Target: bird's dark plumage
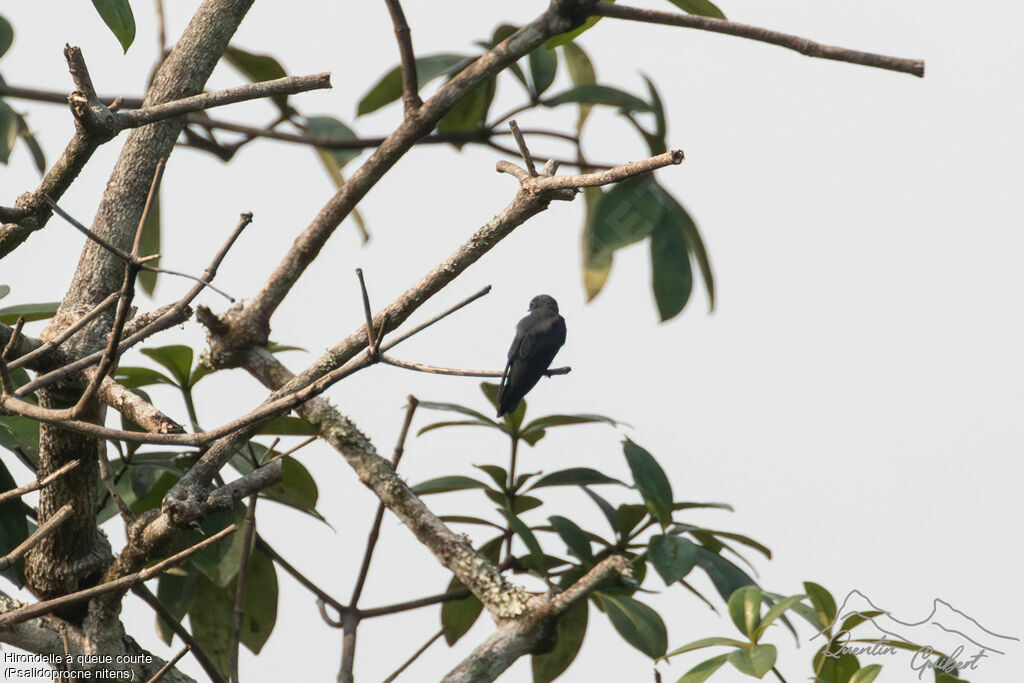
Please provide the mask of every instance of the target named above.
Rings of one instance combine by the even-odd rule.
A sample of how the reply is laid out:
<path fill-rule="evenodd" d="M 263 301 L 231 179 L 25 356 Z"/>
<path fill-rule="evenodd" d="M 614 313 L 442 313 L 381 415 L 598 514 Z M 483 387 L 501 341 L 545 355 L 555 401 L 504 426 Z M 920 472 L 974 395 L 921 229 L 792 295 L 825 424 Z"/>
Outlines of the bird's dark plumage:
<path fill-rule="evenodd" d="M 530 313 L 517 324 L 516 335 L 508 353 L 508 359 L 497 396 L 498 400 L 498 417 L 515 411 L 520 401 L 537 383 L 547 370 L 566 338 L 565 320 L 559 315 L 557 302 L 549 295 L 538 295 L 531 300 L 529 308 Z"/>

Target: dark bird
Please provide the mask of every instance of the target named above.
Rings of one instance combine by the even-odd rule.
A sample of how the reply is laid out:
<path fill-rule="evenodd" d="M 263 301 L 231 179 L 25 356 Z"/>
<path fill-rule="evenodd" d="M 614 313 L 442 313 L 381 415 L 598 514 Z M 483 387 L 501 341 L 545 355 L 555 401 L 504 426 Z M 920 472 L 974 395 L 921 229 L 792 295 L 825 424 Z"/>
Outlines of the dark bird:
<path fill-rule="evenodd" d="M 541 294 L 533 298 L 529 306 L 530 313 L 519 321 L 516 328 L 516 335 L 508 353 L 508 359 L 497 394 L 498 404 L 497 417 L 514 412 L 523 398 L 545 374 L 558 351 L 566 340 L 566 328 L 564 319 L 559 315 L 557 302 L 550 296 Z"/>

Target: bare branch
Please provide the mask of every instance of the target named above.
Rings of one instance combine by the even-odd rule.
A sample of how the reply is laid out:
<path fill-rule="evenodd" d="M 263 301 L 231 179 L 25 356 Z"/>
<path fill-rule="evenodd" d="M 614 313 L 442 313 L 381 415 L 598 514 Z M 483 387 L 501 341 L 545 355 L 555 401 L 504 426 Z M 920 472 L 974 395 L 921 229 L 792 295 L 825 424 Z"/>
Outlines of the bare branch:
<path fill-rule="evenodd" d="M 418 94 L 418 79 L 410 29 L 407 22 L 399 0 L 385 0 L 390 14 L 399 48 L 402 69 L 403 99 L 406 118 L 414 116 L 422 106 L 422 102 Z"/>
<path fill-rule="evenodd" d="M 463 599 L 473 594 L 465 587 L 451 591 L 413 600 L 363 610 L 359 610 L 359 617 L 364 618 L 371 618 L 390 615 L 437 604 Z"/>
<path fill-rule="evenodd" d="M 99 399 L 148 432 L 159 434 L 182 434 L 186 431 L 182 426 L 159 410 L 139 395 L 126 388 L 109 377 L 105 377 L 99 387 L 98 394 Z M 89 369 L 85 371 L 86 377 L 92 377 L 97 369 Z"/>
<path fill-rule="evenodd" d="M 50 600 L 42 601 L 0 614 L 0 629 L 4 629 L 27 620 L 48 614 L 61 607 L 125 589 L 154 577 L 172 566 L 179 564 L 196 552 L 219 541 L 235 531 L 237 527 L 232 524 L 214 535 L 142 571 L 124 576 L 95 586 Z"/>
<path fill-rule="evenodd" d="M 762 28 L 699 15 L 665 12 L 596 2 L 590 11 L 594 15 L 651 23 L 691 28 L 731 35 L 772 44 L 796 51 L 807 56 L 839 61 L 911 74 L 920 77 L 924 77 L 924 61 L 893 57 L 820 44 L 807 39 Z"/>
<path fill-rule="evenodd" d="M 244 229 L 252 222 L 253 216 L 249 211 L 241 214 L 239 222 L 234 230 L 215 256 L 210 265 L 204 272 L 199 282 L 180 300 L 165 310 L 153 320 L 146 323 L 142 328 L 132 332 L 118 347 L 118 354 L 122 354 L 137 343 L 160 331 L 182 322 L 182 315 L 188 308 L 190 304 L 215 276 L 220 265 L 231 247 Z M 15 395 L 21 397 L 45 387 L 74 372 L 80 371 L 98 362 L 102 356 L 102 352 L 96 352 L 58 369 L 40 376 L 20 388 Z"/>
<path fill-rule="evenodd" d="M 349 609 L 320 588 L 301 572 L 288 562 L 261 537 L 257 536 L 256 543 L 259 549 L 266 554 L 308 590 L 317 596 L 319 602 L 329 604 L 340 613 L 344 612 Z"/>
<path fill-rule="evenodd" d="M 142 126 L 161 120 L 193 112 L 249 100 L 299 93 L 319 89 L 331 88 L 330 73 L 322 73 L 313 75 L 286 77 L 249 84 L 218 91 L 204 93 L 116 115 L 119 125 L 122 129 Z"/>
<path fill-rule="evenodd" d="M 494 680 L 521 656 L 531 651 L 540 639 L 545 623 L 565 611 L 571 604 L 587 597 L 603 579 L 616 573 L 626 576 L 631 575 L 632 566 L 624 557 L 613 555 L 602 560 L 576 582 L 562 593 L 532 597 L 525 611 L 519 617 L 500 621 L 495 632 L 444 678 L 442 683 L 480 683 Z"/>
<path fill-rule="evenodd" d="M 382 502 L 378 504 L 375 516 L 367 541 L 362 562 L 349 606 L 356 608 L 366 580 L 372 558 L 379 535 L 385 508 Z M 391 461 L 392 470 L 396 470 L 404 451 L 404 445 L 418 402 L 414 396 L 409 395 L 405 417 Z"/>
<path fill-rule="evenodd" d="M 509 127 L 520 153 L 530 177 L 538 177 L 533 158 L 528 148 L 523 134 L 520 130 L 515 120 L 509 120 Z"/>
<path fill-rule="evenodd" d="M 67 463 L 48 475 L 23 486 L 0 493 L 0 504 L 4 503 L 36 490 L 40 489 L 50 484 L 61 476 L 79 465 L 79 460 L 74 460 Z"/>
<path fill-rule="evenodd" d="M 505 373 L 498 371 L 470 370 L 438 367 L 395 359 L 388 356 L 381 356 L 381 362 L 397 367 L 425 373 L 468 377 L 491 378 L 500 378 Z M 563 375 L 571 373 L 571 367 L 562 367 L 547 370 L 544 374 L 549 377 L 557 375 Z"/>
<path fill-rule="evenodd" d="M 67 503 L 41 525 L 27 538 L 13 550 L 6 555 L 0 558 L 0 570 L 5 569 L 19 561 L 31 548 L 55 531 L 65 521 L 74 513 L 71 503 Z M 4 615 L 0 615 L 1 620 Z"/>
<path fill-rule="evenodd" d="M 179 661 L 190 651 L 191 647 L 187 645 L 176 655 L 170 660 L 153 676 L 146 683 L 156 683 L 166 675 L 174 666 Z"/>
<path fill-rule="evenodd" d="M 56 349 L 76 332 L 101 314 L 118 299 L 119 293 L 113 292 L 109 296 L 67 328 L 56 338 L 41 345 L 31 352 L 19 357 L 8 366 L 12 369 L 19 367 L 28 366 L 52 351 Z"/>
<path fill-rule="evenodd" d="M 392 683 L 403 672 L 431 646 L 435 642 L 444 634 L 444 629 L 442 628 L 430 638 L 405 662 L 395 671 L 382 682 L 385 683 Z"/>

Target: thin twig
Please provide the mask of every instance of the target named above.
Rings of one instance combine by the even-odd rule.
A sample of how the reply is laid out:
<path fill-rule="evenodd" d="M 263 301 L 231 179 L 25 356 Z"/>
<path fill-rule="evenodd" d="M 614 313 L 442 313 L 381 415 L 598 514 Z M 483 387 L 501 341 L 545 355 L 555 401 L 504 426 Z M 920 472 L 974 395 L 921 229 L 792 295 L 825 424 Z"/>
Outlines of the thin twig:
<path fill-rule="evenodd" d="M 294 453 L 307 445 L 311 444 L 319 438 L 318 434 L 308 438 L 296 446 L 282 453 L 277 454 L 260 465 L 262 468 Z M 273 446 L 268 450 L 273 452 Z"/>
<path fill-rule="evenodd" d="M 112 304 L 118 299 L 118 292 L 112 292 L 109 296 L 72 324 L 63 330 L 59 336 L 53 340 L 45 343 L 31 352 L 16 359 L 8 366 L 12 369 L 26 366 L 57 348 L 75 333 L 106 310 Z"/>
<path fill-rule="evenodd" d="M 399 0 L 385 0 L 394 26 L 394 30 L 398 44 L 402 68 L 403 100 L 406 117 L 413 116 L 422 107 L 422 102 L 418 94 L 418 79 L 410 29 L 401 6 Z"/>
<path fill-rule="evenodd" d="M 236 530 L 237 526 L 232 524 L 214 535 L 146 569 L 79 591 L 56 598 L 32 604 L 4 613 L 0 615 L 0 629 L 4 629 L 16 624 L 51 613 L 55 609 L 117 591 L 128 588 L 158 575 L 168 568 L 182 562 L 196 552 L 221 540 Z"/>
<path fill-rule="evenodd" d="M 158 61 L 162 61 L 167 51 L 166 26 L 166 22 L 162 0 L 155 0 L 155 7 L 157 30 L 158 56 L 159 55 Z"/>
<path fill-rule="evenodd" d="M 157 683 L 168 672 L 190 651 L 190 647 L 187 645 L 176 655 L 170 660 L 152 677 L 146 683 Z"/>
<path fill-rule="evenodd" d="M 491 286 L 487 285 L 476 293 L 466 298 L 408 331 L 390 338 L 390 341 L 381 348 L 382 353 L 387 351 L 409 338 L 421 332 L 436 323 L 445 318 L 478 299 L 490 293 Z"/>
<path fill-rule="evenodd" d="M 488 378 L 500 378 L 505 374 L 501 371 L 470 370 L 439 367 L 399 360 L 382 355 L 380 359 L 385 364 L 406 369 L 425 373 L 458 376 Z M 571 367 L 560 367 L 545 371 L 545 376 L 565 375 L 571 373 Z"/>
<path fill-rule="evenodd" d="M 79 461 L 74 460 L 60 466 L 59 468 L 48 474 L 41 479 L 37 479 L 17 488 L 12 488 L 0 494 L 0 505 L 17 498 L 30 494 L 39 488 L 43 488 L 67 473 L 78 467 Z"/>
<path fill-rule="evenodd" d="M 319 600 L 330 605 L 340 613 L 345 612 L 348 608 L 319 587 L 286 560 L 271 546 L 261 537 L 257 536 L 256 543 L 257 547 L 279 565 L 309 591 L 316 595 Z"/>
<path fill-rule="evenodd" d="M 331 87 L 329 72 L 311 75 L 295 77 L 286 77 L 244 85 L 219 91 L 200 94 L 116 115 L 120 128 L 134 128 L 172 117 L 238 102 L 290 94 Z"/>
<path fill-rule="evenodd" d="M 143 584 L 139 583 L 132 587 L 132 591 L 152 608 L 156 613 L 169 627 L 190 649 L 193 656 L 213 683 L 226 683 L 212 661 L 189 632 L 154 594 Z"/>
<path fill-rule="evenodd" d="M 7 343 L 0 354 L 0 388 L 3 394 L 13 394 L 15 390 L 9 371 L 7 363 L 7 359 L 18 344 L 21 338 L 22 329 L 25 322 L 24 316 L 19 316 L 11 333 Z"/>
<path fill-rule="evenodd" d="M 180 322 L 179 316 L 210 282 L 216 274 L 219 267 L 231 247 L 244 229 L 252 222 L 253 216 L 251 212 L 243 212 L 236 227 L 222 246 L 196 285 L 182 298 L 156 319 L 130 335 L 119 344 L 118 353 L 120 354 L 155 333 Z M 102 352 L 97 352 L 38 377 L 20 388 L 15 395 L 20 397 L 50 385 L 67 375 L 84 369 L 96 363 L 102 356 Z"/>
<path fill-rule="evenodd" d="M 376 350 L 374 346 L 375 335 L 373 323 L 373 318 L 368 293 L 361 268 L 357 268 L 356 273 L 360 287 L 364 312 L 367 341 L 368 351 L 369 356 L 372 358 L 376 355 Z"/>
<path fill-rule="evenodd" d="M 533 158 L 526 144 L 525 139 L 515 120 L 509 120 L 509 127 L 520 153 L 520 155 L 524 162 L 531 178 L 538 176 Z"/>
<path fill-rule="evenodd" d="M 378 539 L 385 509 L 384 503 L 378 503 L 375 517 L 367 541 L 360 569 L 350 602 L 350 606 L 355 609 L 361 596 L 369 570 L 372 558 Z M 414 396 L 409 395 L 405 417 L 391 461 L 392 469 L 396 469 L 404 452 L 404 445 L 415 412 L 419 402 Z"/>
<path fill-rule="evenodd" d="M 0 570 L 6 569 L 20 560 L 31 548 L 50 535 L 65 521 L 73 515 L 72 503 L 67 503 L 36 529 L 32 534 L 5 556 L 0 557 Z M 1 618 L 7 615 L 0 615 Z"/>
<path fill-rule="evenodd" d="M 825 45 L 803 38 L 762 28 L 694 14 L 674 13 L 643 9 L 607 3 L 594 3 L 591 8 L 592 15 L 698 29 L 737 36 L 790 49 L 807 56 L 839 61 L 901 72 L 923 77 L 925 68 L 922 60 L 900 58 Z"/>
<path fill-rule="evenodd" d="M 117 493 L 116 488 L 111 476 L 109 461 L 107 457 L 105 444 L 101 444 L 97 460 L 101 480 L 107 490 L 108 494 L 114 501 L 124 522 L 127 530 L 136 520 L 136 516 L 125 503 L 121 496 Z"/>
<path fill-rule="evenodd" d="M 445 633 L 443 627 L 429 639 L 404 663 L 395 671 L 382 682 L 385 683 L 392 683 L 403 672 L 431 646 L 435 642 Z"/>
<path fill-rule="evenodd" d="M 258 496 L 254 494 L 250 497 L 243 523 L 243 540 L 241 558 L 236 580 L 236 589 L 233 610 L 232 637 L 230 647 L 230 674 L 232 683 L 239 683 L 238 661 L 245 606 L 245 595 L 248 572 L 248 563 L 253 539 L 255 532 L 255 509 Z"/>
<path fill-rule="evenodd" d="M 359 610 L 359 617 L 364 618 L 371 618 L 390 615 L 437 604 L 463 599 L 473 594 L 465 587 L 443 593 L 403 602 L 363 610 Z"/>

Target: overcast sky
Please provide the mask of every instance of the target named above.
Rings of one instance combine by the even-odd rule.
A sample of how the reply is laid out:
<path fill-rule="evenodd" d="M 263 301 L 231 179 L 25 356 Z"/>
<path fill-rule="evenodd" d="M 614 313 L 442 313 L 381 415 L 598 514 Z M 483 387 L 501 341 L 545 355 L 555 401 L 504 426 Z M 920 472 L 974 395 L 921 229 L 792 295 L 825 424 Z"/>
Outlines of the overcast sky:
<path fill-rule="evenodd" d="M 693 31 L 605 20 L 582 38 L 604 83 L 643 93 L 642 71 L 658 84 L 668 112 L 669 143 L 687 153 L 684 163 L 657 176 L 693 212 L 703 232 L 716 276 L 717 306 L 712 314 L 700 288 L 681 317 L 660 325 L 650 292 L 646 245 L 619 252 L 605 292 L 586 305 L 578 264 L 583 202 L 555 205 L 516 232 L 420 311 L 423 318 L 490 283 L 494 293 L 401 348 L 400 358 L 439 365 L 500 368 L 516 322 L 535 293 L 555 295 L 568 324 L 568 340 L 555 363 L 572 365 L 572 375 L 543 381 L 529 397 L 531 413 L 597 412 L 631 424 L 625 433 L 659 457 L 681 499 L 729 502 L 736 511 L 694 514 L 693 523 L 749 534 L 772 548 L 775 557 L 755 560 L 765 589 L 790 594 L 812 579 L 841 597 L 856 588 L 906 622 L 926 618 L 934 598 L 945 599 L 993 631 L 1020 638 L 1021 496 L 1024 390 L 1024 276 L 1021 272 L 1022 49 L 1018 34 L 1024 10 L 1012 3 L 880 2 L 721 0 L 728 17 L 838 45 L 928 61 L 926 79 L 807 57 L 771 46 Z M 362 266 L 376 307 L 391 301 L 512 199 L 516 181 L 494 173 L 495 152 L 432 146 L 410 152 L 359 206 L 374 237 L 364 248 L 348 223 L 338 231 L 273 320 L 273 340 L 308 348 L 281 357 L 296 372 L 361 323 L 361 307 L 353 269 Z M 249 297 L 334 189 L 310 150 L 269 141 L 245 148 L 229 166 L 196 151 L 178 149 L 164 179 L 164 265 L 199 273 L 243 210 L 254 211 L 255 221 L 226 260 L 216 284 L 237 297 Z M 398 105 L 355 121 L 355 102 L 398 57 L 384 3 L 302 2 L 255 4 L 233 43 L 277 56 L 291 74 L 333 71 L 334 90 L 295 97 L 302 113 L 335 115 L 366 136 L 390 132 L 401 116 Z M 125 57 L 88 3 L 7 3 L 0 12 L 15 25 L 15 44 L 0 66 L 7 83 L 69 91 L 62 45 L 80 45 L 100 93 L 139 95 L 156 53 L 151 3 L 134 2 L 139 38 Z M 334 529 L 268 503 L 261 508 L 260 530 L 281 552 L 342 601 L 348 598 L 375 503 L 335 452 L 317 444 L 301 453 L 320 485 L 320 509 Z M 282 572 L 278 626 L 258 661 L 243 650 L 244 680 L 333 680 L 339 664 L 340 633 L 322 625 L 311 597 Z M 387 453 L 395 442 L 406 394 L 485 407 L 475 379 L 440 378 L 375 367 L 331 389 L 327 396 Z M 544 3 L 434 2 L 405 3 L 417 53 L 468 52 L 500 22 L 524 22 L 543 10 Z M 0 281 L 13 289 L 3 305 L 62 298 L 84 238 L 53 220 L 0 267 Z M 388 517 L 362 605 L 385 604 L 441 591 L 449 577 L 393 517 Z M 489 463 L 506 465 L 505 443 L 489 433 L 453 430 L 410 439 L 401 473 L 412 482 Z M 524 472 L 585 465 L 628 478 L 616 429 L 594 425 L 555 432 L 521 458 Z M 380 681 L 439 627 L 437 608 L 363 625 L 355 672 L 362 681 Z M 650 681 L 650 660 L 617 638 L 603 616 L 593 610 L 586 644 L 564 680 Z M 732 624 L 678 588 L 649 598 L 668 623 L 670 648 L 709 635 L 736 635 Z M 257 405 L 265 391 L 240 370 L 204 379 L 196 400 L 209 428 Z M 585 148 L 591 159 L 614 162 L 645 157 L 643 142 L 614 115 L 600 114 L 586 134 Z M 61 204 L 88 223 L 124 137 L 102 147 Z M 12 101 L 27 117 L 52 162 L 71 135 L 71 118 L 63 107 Z M 454 649 L 438 643 L 402 680 L 435 681 L 493 630 L 483 618 Z M 21 149 L 0 172 L 0 202 L 7 205 L 39 181 Z M 805 680 L 815 648 L 805 627 L 799 651 L 782 631 L 779 668 L 790 681 Z M 1014 680 L 1024 662 L 1019 643 L 969 676 L 974 682 Z M 600 527 L 599 513 L 582 494 L 567 493 L 540 510 Z M 163 657 L 177 651 L 158 642 L 147 610 L 127 599 L 128 631 Z M 493 507 L 473 492 L 428 499 L 440 512 Z M 575 113 L 546 110 L 520 118 L 523 126 L 571 127 Z M 220 110 L 220 117 L 263 124 L 274 115 L 263 103 Z M 880 658 L 883 683 L 909 680 L 909 657 Z M 167 2 L 169 35 L 178 36 L 197 2 Z M 154 341 L 202 346 L 203 332 L 192 323 Z M 188 283 L 164 280 L 145 309 L 175 300 Z M 522 91 L 509 80 L 500 85 L 493 112 L 516 106 Z M 672 681 L 705 657 L 690 653 L 661 668 Z M 238 73 L 222 65 L 210 81 L 211 89 L 240 84 Z M 524 657 L 501 680 L 528 681 L 530 663 Z M 176 395 L 157 389 L 152 395 L 184 420 Z M 221 311 L 225 301 L 207 292 L 203 302 Z M 711 680 L 738 681 L 737 672 L 724 670 Z M 566 151 L 537 142 L 536 153 Z M 182 670 L 203 677 L 188 657 Z M 436 417 L 422 411 L 416 427 Z"/>

